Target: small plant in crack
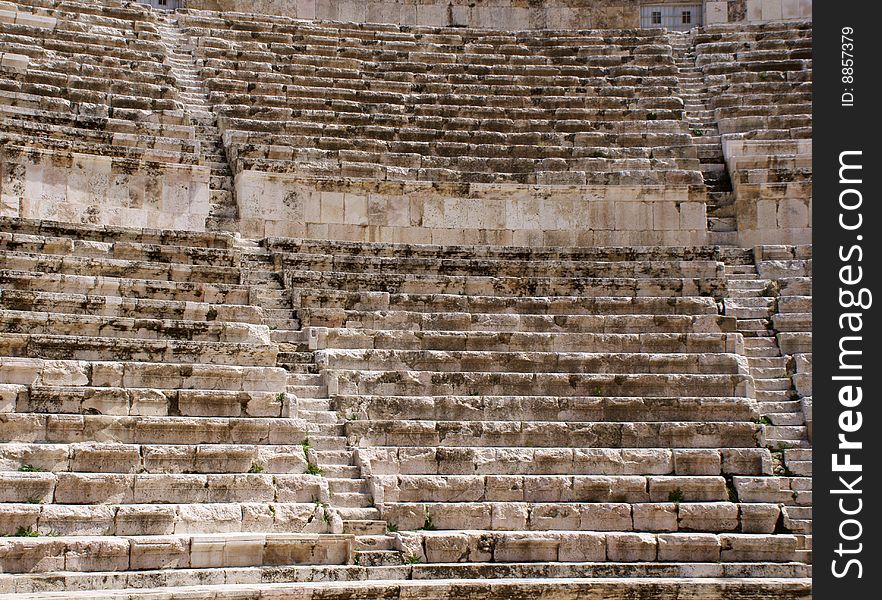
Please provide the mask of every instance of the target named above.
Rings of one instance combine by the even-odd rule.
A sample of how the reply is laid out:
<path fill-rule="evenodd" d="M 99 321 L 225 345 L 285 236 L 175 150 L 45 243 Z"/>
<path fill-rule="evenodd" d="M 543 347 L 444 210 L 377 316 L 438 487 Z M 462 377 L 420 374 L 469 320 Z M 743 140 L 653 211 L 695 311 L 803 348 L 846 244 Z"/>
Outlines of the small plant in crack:
<path fill-rule="evenodd" d="M 249 468 L 248 473 L 252 473 L 254 474 L 261 473 L 264 471 L 264 467 L 258 463 L 252 463 L 251 467 Z"/>
<path fill-rule="evenodd" d="M 429 510 L 426 508 L 425 514 L 424 523 L 421 529 L 428 531 L 432 531 L 438 529 L 434 523 L 433 518 Z"/>
<path fill-rule="evenodd" d="M 24 464 L 18 468 L 18 472 L 46 472 L 46 469 L 41 468 L 33 466 L 28 464 Z"/>
<path fill-rule="evenodd" d="M 312 463 L 308 463 L 305 473 L 311 475 L 322 476 L 324 473 L 323 469 L 316 465 Z"/>
<path fill-rule="evenodd" d="M 679 503 L 683 502 L 685 496 L 681 488 L 677 487 L 677 488 L 671 491 L 668 496 L 668 501 L 678 505 Z"/>
<path fill-rule="evenodd" d="M 409 565 L 419 564 L 421 561 L 420 557 L 415 554 L 411 553 L 405 556 L 405 563 Z"/>

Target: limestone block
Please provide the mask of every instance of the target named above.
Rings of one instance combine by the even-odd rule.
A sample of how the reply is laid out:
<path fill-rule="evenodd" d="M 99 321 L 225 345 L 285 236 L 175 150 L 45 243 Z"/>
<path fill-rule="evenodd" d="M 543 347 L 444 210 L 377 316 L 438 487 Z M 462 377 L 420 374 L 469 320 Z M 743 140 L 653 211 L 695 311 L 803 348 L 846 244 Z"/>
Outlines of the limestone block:
<path fill-rule="evenodd" d="M 762 0 L 761 11 L 761 17 L 763 21 L 777 21 L 783 19 L 782 6 L 782 0 Z"/>
<path fill-rule="evenodd" d="M 646 489 L 646 478 L 638 476 L 575 476 L 573 480 L 573 487 L 572 498 L 579 501 L 588 502 L 644 502 L 649 500 Z"/>
<path fill-rule="evenodd" d="M 796 560 L 796 537 L 791 535 L 759 535 L 737 534 L 721 534 L 720 538 L 722 550 L 721 557 L 723 561 L 735 562 L 740 561 L 757 561 L 784 562 Z"/>
<path fill-rule="evenodd" d="M 53 538 L 2 538 L 0 542 L 0 559 L 5 573 L 21 573 L 61 571 L 65 570 L 65 561 L 64 552 L 67 545 L 65 539 Z"/>
<path fill-rule="evenodd" d="M 23 386 L 11 384 L 0 384 L 0 413 L 11 413 L 16 411 L 16 405 L 19 394 L 26 393 L 27 388 Z"/>
<path fill-rule="evenodd" d="M 64 557 L 65 561 L 64 569 L 68 571 L 126 571 L 129 567 L 129 559 L 130 545 L 129 540 L 109 537 L 94 539 L 81 539 L 74 537 L 67 540 Z"/>
<path fill-rule="evenodd" d="M 194 503 L 207 502 L 210 496 L 208 489 L 208 476 L 204 475 L 176 474 L 158 474 L 142 475 L 135 475 L 130 489 L 135 503 Z"/>
<path fill-rule="evenodd" d="M 276 502 L 301 502 L 312 503 L 317 501 L 328 502 L 328 494 L 327 480 L 320 476 L 306 475 L 277 475 L 272 477 L 276 490 Z"/>
<path fill-rule="evenodd" d="M 722 473 L 728 475 L 751 475 L 772 474 L 771 454 L 766 448 L 722 448 L 720 452 L 722 459 Z"/>
<path fill-rule="evenodd" d="M 709 25 L 728 22 L 728 2 L 724 1 L 710 1 L 705 4 L 705 23 Z"/>
<path fill-rule="evenodd" d="M 135 445 L 108 443 L 86 443 L 71 445 L 71 469 L 75 471 L 102 473 L 136 473 L 141 467 L 140 447 Z"/>
<path fill-rule="evenodd" d="M 657 557 L 657 541 L 655 535 L 644 533 L 608 533 L 606 537 L 606 544 L 607 560 L 621 562 L 648 562 L 655 561 Z"/>
<path fill-rule="evenodd" d="M 175 516 L 174 534 L 180 534 L 222 533 L 237 532 L 242 531 L 242 510 L 238 504 L 215 504 L 185 505 L 177 508 Z"/>
<path fill-rule="evenodd" d="M 130 544 L 130 570 L 141 570 L 177 569 L 190 567 L 190 539 L 181 537 L 156 535 L 152 536 L 137 536 L 129 538 Z"/>
<path fill-rule="evenodd" d="M 27 465 L 50 472 L 65 471 L 69 469 L 69 447 L 65 445 L 43 444 L 23 444 L 6 442 L 0 445 L 0 470 L 11 471 L 17 471 L 20 467 Z"/>
<path fill-rule="evenodd" d="M 721 459 L 719 451 L 707 449 L 678 449 L 673 451 L 674 465 L 674 472 L 678 475 L 719 475 L 721 472 Z"/>
<path fill-rule="evenodd" d="M 0 67 L 13 71 L 21 73 L 27 72 L 29 65 L 30 57 L 26 55 L 4 52 L 0 56 Z"/>
<path fill-rule="evenodd" d="M 720 562 L 721 545 L 720 538 L 714 534 L 694 533 L 675 533 L 671 534 L 658 534 L 658 560 L 663 561 L 677 562 L 681 561 L 690 562 Z"/>
<path fill-rule="evenodd" d="M 530 511 L 528 505 L 516 503 L 495 503 L 492 505 L 491 518 L 491 525 L 490 529 L 497 530 L 523 530 L 527 528 L 527 521 L 530 516 Z"/>
<path fill-rule="evenodd" d="M 653 476 L 648 478 L 650 501 L 659 502 L 671 501 L 672 496 L 681 495 L 685 501 L 711 501 L 727 499 L 726 481 L 721 477 L 675 477 Z"/>
<path fill-rule="evenodd" d="M 780 514 L 780 507 L 776 504 L 760 504 L 739 504 L 740 509 L 741 531 L 744 533 L 763 534 L 769 534 L 774 533 Z"/>
<path fill-rule="evenodd" d="M 8 504 L 0 508 L 0 536 L 5 536 L 14 534 L 22 527 L 37 530 L 38 526 L 38 522 L 41 512 L 41 506 L 37 505 L 23 504 Z"/>
<path fill-rule="evenodd" d="M 606 534 L 596 533 L 578 532 L 580 533 L 565 533 L 559 534 L 559 556 L 557 560 L 569 562 L 583 562 L 602 561 L 606 559 Z M 498 560 L 506 560 L 499 557 L 500 551 L 497 545 L 496 556 Z"/>
<path fill-rule="evenodd" d="M 48 505 L 43 508 L 40 518 L 39 532 L 49 535 L 100 536 L 111 534 L 114 530 L 115 508 L 107 506 L 76 506 Z"/>
<path fill-rule="evenodd" d="M 52 386 L 80 386 L 89 384 L 88 367 L 85 362 L 73 361 L 44 361 L 40 374 L 39 382 L 43 385 Z"/>
<path fill-rule="evenodd" d="M 632 527 L 631 505 L 624 503 L 614 504 L 587 504 L 582 506 L 579 530 L 608 531 L 629 531 Z"/>
<path fill-rule="evenodd" d="M 158 446 L 146 446 L 142 449 L 144 469 L 149 473 L 182 473 L 195 471 L 196 446 Z"/>
<path fill-rule="evenodd" d="M 738 505 L 726 502 L 717 503 L 683 503 L 678 506 L 679 531 L 709 531 L 714 532 L 735 530 L 738 526 Z"/>
<path fill-rule="evenodd" d="M 265 473 L 285 473 L 292 474 L 305 473 L 307 466 L 307 461 L 300 446 L 289 447 L 279 446 L 269 446 L 265 447 L 261 446 L 257 450 L 256 464 L 260 465 Z"/>
<path fill-rule="evenodd" d="M 174 506 L 152 505 L 120 505 L 116 511 L 114 523 L 115 534 L 120 536 L 143 535 L 169 535 L 175 533 L 176 510 Z"/>
<path fill-rule="evenodd" d="M 352 555 L 352 536 L 343 536 L 295 534 L 268 534 L 266 538 L 266 545 L 263 557 L 263 564 L 274 565 L 346 564 L 351 563 Z"/>
<path fill-rule="evenodd" d="M 55 494 L 55 502 L 63 504 L 123 503 L 132 503 L 134 498 L 133 491 L 134 475 L 98 473 L 58 473 Z"/>
<path fill-rule="evenodd" d="M 656 531 L 661 532 L 668 531 L 672 532 L 678 530 L 678 508 L 676 504 L 672 503 L 641 503 L 632 505 L 633 519 L 633 528 L 638 531 Z"/>
<path fill-rule="evenodd" d="M 0 502 L 30 502 L 39 504 L 52 502 L 56 487 L 56 478 L 52 473 L 29 472 L 7 472 L 0 475 Z"/>

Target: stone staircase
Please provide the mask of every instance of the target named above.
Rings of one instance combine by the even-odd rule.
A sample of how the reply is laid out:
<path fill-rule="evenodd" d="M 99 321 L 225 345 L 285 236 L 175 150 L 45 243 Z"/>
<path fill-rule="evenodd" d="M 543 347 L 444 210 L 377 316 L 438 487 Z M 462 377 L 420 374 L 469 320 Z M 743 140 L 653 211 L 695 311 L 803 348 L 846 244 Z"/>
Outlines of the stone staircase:
<path fill-rule="evenodd" d="M 798 535 L 802 560 L 811 562 L 812 511 L 811 506 L 811 446 L 806 419 L 805 400 L 798 391 L 794 379 L 794 358 L 783 354 L 775 324 L 781 300 L 779 280 L 761 276 L 760 269 L 767 275 L 776 275 L 775 267 L 766 268 L 782 255 L 791 258 L 791 251 L 782 247 L 770 249 L 742 250 L 730 249 L 725 252 L 727 263 L 726 270 L 729 282 L 729 295 L 724 302 L 726 315 L 736 316 L 738 329 L 744 336 L 744 347 L 751 373 L 754 378 L 764 432 L 765 444 L 772 450 L 773 472 L 782 478 L 781 492 L 793 494 L 797 504 L 782 508 L 782 527 Z M 772 262 L 757 262 L 755 254 L 771 255 Z"/>
<path fill-rule="evenodd" d="M 203 162 L 211 168 L 210 181 L 210 202 L 212 210 L 206 222 L 207 229 L 237 231 L 238 206 L 233 194 L 233 175 L 222 141 L 217 118 L 213 111 L 205 81 L 201 78 L 196 60 L 193 55 L 194 41 L 178 27 L 178 18 L 174 12 L 168 12 L 158 18 L 158 28 L 167 49 L 166 61 L 180 91 L 179 96 L 194 127 L 196 138 L 200 143 Z"/>
<path fill-rule="evenodd" d="M 673 52 L 675 65 L 678 69 L 678 93 L 684 103 L 684 118 L 688 122 L 693 144 L 697 147 L 701 170 L 708 192 L 707 214 L 708 218 L 709 243 L 723 245 L 737 245 L 737 226 L 732 186 L 724 159 L 720 133 L 712 110 L 708 106 L 709 91 L 704 79 L 703 70 L 697 65 L 693 33 L 682 33 L 670 32 L 668 36 Z"/>

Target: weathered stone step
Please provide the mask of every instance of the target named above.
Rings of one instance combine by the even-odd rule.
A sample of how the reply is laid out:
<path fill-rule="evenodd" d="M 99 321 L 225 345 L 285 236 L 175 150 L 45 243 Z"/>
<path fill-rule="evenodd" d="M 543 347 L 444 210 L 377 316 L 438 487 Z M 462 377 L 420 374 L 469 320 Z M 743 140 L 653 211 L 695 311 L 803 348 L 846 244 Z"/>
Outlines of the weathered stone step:
<path fill-rule="evenodd" d="M 328 346 L 362 348 L 393 346 L 396 339 L 411 347 L 435 345 L 461 347 L 469 341 L 473 344 L 492 343 L 496 340 L 516 347 L 518 343 L 565 348 L 569 344 L 583 344 L 589 349 L 609 336 L 609 343 L 615 346 L 636 342 L 660 348 L 665 346 L 664 340 L 683 340 L 687 345 L 730 339 L 724 334 L 735 331 L 736 323 L 732 316 L 709 315 L 579 314 L 539 314 L 456 312 L 386 311 L 325 309 L 303 309 L 296 312 L 304 326 L 333 328 L 323 335 Z"/>
<path fill-rule="evenodd" d="M 447 312 L 460 312 L 490 314 L 590 315 L 718 315 L 718 310 L 713 298 L 691 296 L 671 298 L 614 296 L 610 295 L 594 297 L 574 296 L 548 296 L 544 297 L 526 296 L 512 297 L 493 295 L 475 295 L 443 294 L 436 291 L 423 294 L 391 294 L 386 292 L 323 290 L 300 289 L 294 293 L 294 307 L 363 311 L 404 311 L 438 313 Z"/>
<path fill-rule="evenodd" d="M 337 414 L 326 411 L 317 411 L 298 408 L 298 417 L 312 423 L 332 423 L 336 424 L 338 421 Z"/>
<path fill-rule="evenodd" d="M 725 374 L 748 373 L 746 361 L 734 354 L 721 352 L 687 353 L 569 352 L 554 351 L 512 352 L 499 351 L 491 347 L 491 351 L 425 350 L 325 350 L 317 352 L 317 362 L 324 369 L 377 371 L 415 371 L 503 373 L 577 373 L 608 374 L 642 373 L 663 374 Z M 786 382 L 789 390 L 789 378 L 775 382 Z M 769 387 L 763 387 L 759 389 L 780 389 Z"/>
<path fill-rule="evenodd" d="M 765 390 L 757 389 L 755 392 L 755 396 L 758 401 L 762 403 L 773 402 L 779 402 L 792 400 L 794 395 L 792 390 Z"/>
<path fill-rule="evenodd" d="M 476 588 L 476 593 L 486 594 L 486 585 L 494 586 L 498 598 L 510 598 L 512 594 L 525 593 L 530 597 L 548 590 L 556 593 L 573 588 L 573 596 L 561 596 L 566 600 L 574 600 L 582 594 L 604 588 L 614 596 L 644 590 L 652 594 L 659 593 L 659 586 L 669 586 L 672 592 L 684 585 L 696 586 L 696 593 L 705 593 L 714 598 L 735 593 L 748 600 L 761 600 L 772 597 L 788 600 L 803 600 L 811 590 L 810 579 L 811 565 L 798 563 L 736 562 L 710 563 L 658 562 L 646 563 L 605 561 L 598 562 L 462 563 L 416 564 L 396 567 L 367 567 L 358 565 L 263 567 L 231 567 L 220 569 L 192 569 L 81 573 L 67 572 L 63 577 L 38 573 L 0 575 L 0 593 L 17 593 L 28 600 L 47 600 L 61 598 L 60 593 L 74 599 L 121 600 L 120 592 L 96 590 L 124 590 L 127 597 L 135 599 L 156 599 L 154 586 L 167 587 L 166 592 L 185 593 L 197 600 L 213 600 L 217 593 L 237 595 L 246 600 L 256 600 L 269 584 L 251 587 L 253 595 L 249 596 L 246 585 L 230 586 L 224 582 L 257 573 L 262 579 L 277 581 L 276 588 L 284 588 L 283 582 L 298 582 L 297 590 L 307 590 L 310 581 L 313 588 L 324 593 L 339 593 L 329 598 L 349 598 L 355 586 L 367 594 L 388 593 L 389 580 L 404 584 L 408 593 L 429 594 L 444 600 L 457 600 L 443 586 L 410 582 L 429 582 L 440 579 L 481 580 L 482 588 Z M 616 579 L 623 580 L 617 587 L 608 583 Z M 695 579 L 697 569 L 705 579 Z M 382 580 L 383 587 L 371 581 Z M 587 583 L 582 592 L 577 588 Z"/>
<path fill-rule="evenodd" d="M 787 376 L 786 366 L 767 367 L 763 367 L 751 366 L 750 373 L 755 379 L 774 379 L 783 378 Z"/>
<path fill-rule="evenodd" d="M 514 417 L 523 420 L 559 422 L 574 421 L 644 422 L 676 420 L 687 421 L 752 421 L 758 417 L 757 408 L 754 402 L 748 398 L 670 397 L 642 397 L 520 396 L 479 395 L 461 396 L 441 396 L 337 395 L 332 400 L 333 407 L 348 420 L 408 418 L 413 419 L 479 421 L 504 421 Z"/>
<path fill-rule="evenodd" d="M 782 511 L 776 504 L 744 503 L 717 500 L 718 494 L 679 483 L 658 493 L 659 500 L 648 500 L 655 492 L 638 491 L 626 481 L 612 480 L 623 487 L 612 490 L 586 487 L 583 500 L 572 500 L 567 489 L 553 490 L 566 498 L 558 501 L 542 500 L 537 502 L 516 500 L 497 502 L 492 499 L 474 501 L 464 492 L 462 501 L 448 502 L 440 499 L 445 495 L 434 489 L 425 491 L 426 500 L 384 503 L 384 514 L 391 527 L 405 531 L 417 531 L 432 526 L 433 530 L 538 531 L 573 530 L 584 531 L 634 532 L 637 536 L 650 531 L 674 531 L 702 533 L 774 533 Z M 667 496 L 676 489 L 687 496 L 702 494 L 712 499 L 707 502 L 693 499 L 669 502 Z M 611 502 L 607 499 L 617 494 L 620 500 Z"/>
<path fill-rule="evenodd" d="M 354 494 L 365 494 L 366 482 L 364 479 L 356 478 L 333 478 L 325 476 L 332 494 L 345 494 L 349 493 Z"/>
<path fill-rule="evenodd" d="M 311 427 L 304 420 L 287 418 L 154 417 L 141 416 L 127 417 L 96 415 L 54 415 L 9 413 L 0 422 L 0 442 L 57 443 L 77 443 L 85 439 L 99 438 L 103 441 L 130 444 L 227 444 L 234 443 L 268 445 L 287 444 L 304 439 Z M 335 449 L 342 449 L 346 446 L 336 445 Z"/>
<path fill-rule="evenodd" d="M 663 448 L 708 448 L 712 447 L 751 448 L 757 445 L 762 426 L 747 422 L 719 423 L 664 422 L 642 423 L 570 422 L 566 423 L 506 421 L 502 422 L 482 421 L 436 421 L 402 420 L 349 421 L 346 425 L 346 435 L 358 438 L 361 444 L 379 446 L 418 446 L 471 447 L 477 444 L 489 447 L 531 446 L 538 447 L 559 447 L 561 436 L 570 439 L 573 444 L 585 446 Z M 768 426 L 770 439 L 779 439 L 781 435 L 797 436 L 805 432 Z"/>
<path fill-rule="evenodd" d="M 140 504 L 122 504 L 115 502 L 104 504 L 40 504 L 4 502 L 0 506 L 0 535 L 11 538 L 22 537 L 22 531 L 36 532 L 32 537 L 81 536 L 128 536 L 190 534 L 210 534 L 222 531 L 233 533 L 263 533 L 270 531 L 297 533 L 330 533 L 331 526 L 324 519 L 324 508 L 314 500 L 303 502 L 234 502 L 214 503 L 202 502 L 183 504 L 168 503 Z"/>
<path fill-rule="evenodd" d="M 370 567 L 383 567 L 396 566 L 404 564 L 401 551 L 393 549 L 379 549 L 375 550 L 355 550 L 355 564 Z"/>
<path fill-rule="evenodd" d="M 358 478 L 361 474 L 361 469 L 356 466 L 332 464 L 323 463 L 319 458 L 319 466 L 323 469 L 325 477 L 332 478 Z"/>
<path fill-rule="evenodd" d="M 234 566 L 284 565 L 301 563 L 305 560 L 320 564 L 343 564 L 351 560 L 352 536 L 327 534 L 317 535 L 267 533 L 263 534 L 220 533 L 195 536 L 131 536 L 51 537 L 30 539 L 0 538 L 0 546 L 3 550 L 5 572 L 28 572 L 36 568 L 53 571 L 90 572 L 109 570 L 118 571 L 155 569 L 220 568 Z"/>
<path fill-rule="evenodd" d="M 116 360 L 130 362 L 161 363 L 187 365 L 207 364 L 237 366 L 275 366 L 278 351 L 275 345 L 268 344 L 266 339 L 247 342 L 185 341 L 170 339 L 157 339 L 44 334 L 0 333 L 0 356 L 50 360 L 105 361 Z"/>
<path fill-rule="evenodd" d="M 587 475 L 580 481 L 592 484 L 592 489 L 606 501 L 612 501 L 617 497 L 619 483 L 631 489 L 645 489 L 646 479 L 633 476 L 670 475 L 767 475 L 772 473 L 771 453 L 767 448 L 646 449 L 636 448 L 579 448 L 547 446 L 543 448 L 462 446 L 458 447 L 412 446 L 362 448 L 357 451 L 360 459 L 374 475 L 426 474 L 431 475 L 493 475 L 502 476 L 525 475 Z"/>
<path fill-rule="evenodd" d="M 142 279 L 164 282 L 184 282 L 210 284 L 236 284 L 240 282 L 241 272 L 237 267 L 217 266 L 202 264 L 187 264 L 172 262 L 158 262 L 113 258 L 102 256 L 55 255 L 6 250 L 0 250 L 0 258 L 3 262 L 5 270 L 74 276 L 79 275 L 100 276 L 135 280 Z"/>
<path fill-rule="evenodd" d="M 805 426 L 805 419 L 802 412 L 786 412 L 782 413 L 763 411 L 763 413 L 771 422 L 773 426 Z"/>
<path fill-rule="evenodd" d="M 332 506 L 337 507 L 362 508 L 368 508 L 373 507 L 373 500 L 369 495 L 362 492 L 333 492 L 331 498 Z"/>
<path fill-rule="evenodd" d="M 324 373 L 329 379 L 329 391 L 335 395 L 398 395 L 402 396 L 487 395 L 624 396 L 670 397 L 676 390 L 682 395 L 703 395 L 709 397 L 748 396 L 752 380 L 745 374 L 607 374 L 569 373 L 505 373 L 412 371 L 408 373 L 394 371 L 328 370 Z"/>
<path fill-rule="evenodd" d="M 770 379 L 763 378 L 755 380 L 755 387 L 757 390 L 770 391 L 789 391 L 791 388 L 791 383 L 790 378 L 786 377 Z"/>

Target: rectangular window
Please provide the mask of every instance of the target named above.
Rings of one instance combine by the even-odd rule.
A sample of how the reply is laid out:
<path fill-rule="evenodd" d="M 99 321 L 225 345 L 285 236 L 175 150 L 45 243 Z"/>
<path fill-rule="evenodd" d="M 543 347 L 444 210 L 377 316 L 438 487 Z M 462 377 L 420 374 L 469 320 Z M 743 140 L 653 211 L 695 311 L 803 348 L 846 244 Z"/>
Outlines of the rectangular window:
<path fill-rule="evenodd" d="M 682 23 L 685 24 L 689 24 L 692 22 L 691 19 L 691 11 L 682 11 Z"/>
<path fill-rule="evenodd" d="M 660 25 L 662 22 L 662 13 L 659 11 L 653 11 L 651 15 L 651 20 L 652 24 L 656 24 Z"/>

